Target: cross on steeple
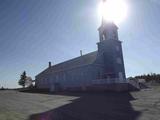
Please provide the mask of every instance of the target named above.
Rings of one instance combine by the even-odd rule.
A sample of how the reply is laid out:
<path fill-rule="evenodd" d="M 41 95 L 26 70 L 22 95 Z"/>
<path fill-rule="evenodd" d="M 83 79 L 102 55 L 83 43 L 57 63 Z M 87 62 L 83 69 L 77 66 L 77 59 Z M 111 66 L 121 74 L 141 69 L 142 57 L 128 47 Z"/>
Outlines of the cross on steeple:
<path fill-rule="evenodd" d="M 104 15 L 102 15 L 102 25 L 105 23 L 105 18 L 104 18 Z M 105 4 L 107 0 L 103 0 L 102 3 L 103 4 L 103 10 L 104 10 Z M 103 11 L 103 12 L 105 12 Z"/>

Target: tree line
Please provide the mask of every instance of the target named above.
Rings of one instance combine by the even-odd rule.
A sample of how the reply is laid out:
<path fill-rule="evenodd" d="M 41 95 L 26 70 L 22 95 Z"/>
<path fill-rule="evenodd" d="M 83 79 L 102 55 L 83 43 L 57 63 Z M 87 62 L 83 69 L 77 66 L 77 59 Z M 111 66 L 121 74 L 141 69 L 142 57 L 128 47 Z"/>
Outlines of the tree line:
<path fill-rule="evenodd" d="M 155 82 L 159 82 L 160 84 L 160 74 L 152 73 L 148 74 L 140 75 L 134 77 L 130 77 L 130 78 L 141 79 L 145 79 L 147 83 L 148 82 L 155 81 Z"/>

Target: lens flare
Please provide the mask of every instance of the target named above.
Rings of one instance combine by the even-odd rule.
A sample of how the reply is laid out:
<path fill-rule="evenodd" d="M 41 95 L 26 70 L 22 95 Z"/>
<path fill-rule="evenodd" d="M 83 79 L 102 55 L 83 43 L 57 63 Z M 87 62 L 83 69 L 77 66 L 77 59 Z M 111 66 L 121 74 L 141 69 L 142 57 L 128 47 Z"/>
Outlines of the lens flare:
<path fill-rule="evenodd" d="M 107 21 L 112 21 L 116 23 L 120 23 L 121 22 L 126 18 L 128 9 L 127 4 L 126 5 L 125 0 L 106 0 L 106 2 L 101 2 L 98 7 L 98 13 L 100 17 L 104 17 L 102 18 Z"/>

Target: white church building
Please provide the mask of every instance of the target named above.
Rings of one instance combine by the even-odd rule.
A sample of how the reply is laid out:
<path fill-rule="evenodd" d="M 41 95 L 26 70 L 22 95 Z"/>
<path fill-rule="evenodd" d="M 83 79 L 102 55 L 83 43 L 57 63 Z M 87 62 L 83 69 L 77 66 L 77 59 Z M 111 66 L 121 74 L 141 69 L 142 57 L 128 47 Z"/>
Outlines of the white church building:
<path fill-rule="evenodd" d="M 87 54 L 58 64 L 52 66 L 49 62 L 49 67 L 44 70 L 37 75 L 36 74 L 35 84 L 38 90 L 39 89 L 49 89 L 53 91 L 71 90 L 75 91 L 76 90 L 100 90 L 104 91 L 106 90 L 121 91 L 128 90 L 128 84 L 126 78 L 124 64 L 122 48 L 122 42 L 119 40 L 118 35 L 118 28 L 113 22 L 109 22 L 102 20 L 102 23 L 98 30 L 99 32 L 99 42 L 95 45 L 97 45 L 97 50 Z"/>

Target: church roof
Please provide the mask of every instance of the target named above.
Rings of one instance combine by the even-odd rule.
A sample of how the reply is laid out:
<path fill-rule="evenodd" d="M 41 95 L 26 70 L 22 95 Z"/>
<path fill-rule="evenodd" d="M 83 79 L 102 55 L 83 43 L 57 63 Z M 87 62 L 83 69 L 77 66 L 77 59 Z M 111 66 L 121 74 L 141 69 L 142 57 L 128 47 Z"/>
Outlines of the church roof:
<path fill-rule="evenodd" d="M 48 68 L 39 74 L 39 75 L 44 73 L 50 70 L 50 71 L 54 72 L 58 72 L 63 71 L 69 69 L 76 68 L 74 67 L 79 67 L 85 65 L 91 64 L 92 63 L 96 60 L 97 56 L 97 51 L 89 53 L 85 55 L 83 55 L 81 56 L 67 61 L 54 65 L 50 68 Z"/>

